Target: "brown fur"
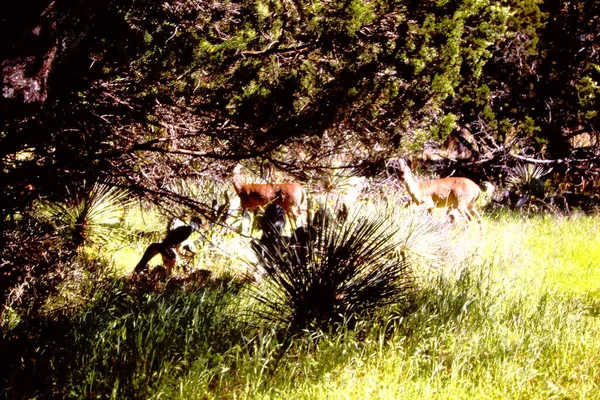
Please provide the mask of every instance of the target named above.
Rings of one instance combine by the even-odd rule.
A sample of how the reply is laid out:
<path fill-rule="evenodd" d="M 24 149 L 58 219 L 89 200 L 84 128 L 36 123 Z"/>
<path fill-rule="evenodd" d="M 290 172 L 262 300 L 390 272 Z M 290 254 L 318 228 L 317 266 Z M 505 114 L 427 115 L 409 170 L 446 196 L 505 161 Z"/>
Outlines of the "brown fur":
<path fill-rule="evenodd" d="M 471 221 L 475 217 L 479 222 L 481 218 L 475 207 L 476 202 L 481 194 L 481 190 L 478 185 L 468 178 L 458 177 L 451 177 L 433 180 L 418 182 L 415 180 L 409 167 L 403 159 L 398 159 L 389 164 L 397 171 L 398 176 L 405 184 L 408 192 L 415 203 L 424 207 L 431 213 L 435 207 L 446 208 L 449 214 L 456 209 L 467 221 Z"/>
<path fill-rule="evenodd" d="M 242 165 L 238 164 L 234 170 L 233 181 L 234 188 L 240 199 L 242 209 L 252 211 L 259 207 L 264 207 L 272 202 L 280 205 L 286 212 L 290 216 L 299 216 L 301 213 L 301 206 L 305 199 L 305 193 L 301 184 L 297 183 L 282 183 L 278 184 L 256 183 L 247 184 L 241 174 Z"/>

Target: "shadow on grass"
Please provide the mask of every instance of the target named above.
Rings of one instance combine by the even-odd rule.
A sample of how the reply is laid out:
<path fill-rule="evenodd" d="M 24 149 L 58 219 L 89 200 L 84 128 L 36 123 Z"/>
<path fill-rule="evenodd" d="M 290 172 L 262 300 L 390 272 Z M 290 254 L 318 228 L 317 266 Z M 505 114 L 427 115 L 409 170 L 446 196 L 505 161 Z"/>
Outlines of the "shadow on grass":
<path fill-rule="evenodd" d="M 86 304 L 76 311 L 61 311 L 33 318 L 24 317 L 16 326 L 3 332 L 0 341 L 0 397 L 9 399 L 34 398 L 89 398 L 94 397 L 145 398 L 162 378 L 164 366 L 176 362 L 180 370 L 176 373 L 183 374 L 190 361 L 198 357 L 210 357 L 210 352 L 228 348 L 241 337 L 240 326 L 226 313 L 242 283 L 232 278 L 213 279 L 207 270 L 176 277 L 167 277 L 158 270 L 145 276 L 103 279 Z"/>

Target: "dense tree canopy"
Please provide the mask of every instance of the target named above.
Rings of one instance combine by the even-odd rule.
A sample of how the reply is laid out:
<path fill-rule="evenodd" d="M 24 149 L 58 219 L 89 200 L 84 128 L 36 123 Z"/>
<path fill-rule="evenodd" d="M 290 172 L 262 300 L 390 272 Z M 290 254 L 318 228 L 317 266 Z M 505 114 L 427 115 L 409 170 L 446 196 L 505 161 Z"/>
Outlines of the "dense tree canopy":
<path fill-rule="evenodd" d="M 218 172 L 212 160 L 228 160 L 261 156 L 295 172 L 313 167 L 333 152 L 348 164 L 366 163 L 400 152 L 420 151 L 427 140 L 442 143 L 453 130 L 466 128 L 474 137 L 475 160 L 499 150 L 543 158 L 562 158 L 572 156 L 571 137 L 585 134 L 589 145 L 597 144 L 599 59 L 599 2 L 487 1 L 322 1 L 120 2 L 40 1 L 6 13 L 1 22 L 4 41 L 2 110 L 6 120 L 0 135 L 5 205 L 31 185 L 45 194 L 60 192 L 65 183 L 90 178 L 120 177 L 121 182 L 160 191 L 170 179 Z"/>

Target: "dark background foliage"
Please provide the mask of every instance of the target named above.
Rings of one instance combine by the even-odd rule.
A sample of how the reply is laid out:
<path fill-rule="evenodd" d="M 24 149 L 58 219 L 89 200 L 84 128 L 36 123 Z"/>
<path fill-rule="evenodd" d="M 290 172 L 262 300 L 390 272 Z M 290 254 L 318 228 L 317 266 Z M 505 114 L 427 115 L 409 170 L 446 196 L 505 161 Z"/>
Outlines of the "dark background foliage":
<path fill-rule="evenodd" d="M 2 153 L 5 213 L 21 205 L 23 187 L 31 185 L 45 195 L 58 194 L 65 183 L 91 177 L 119 177 L 125 183 L 149 190 L 161 189 L 169 179 L 206 173 L 208 162 L 255 157 L 273 158 L 281 168 L 307 167 L 324 156 L 318 150 L 324 140 L 338 150 L 353 148 L 355 153 L 346 152 L 348 164 L 382 159 L 392 153 L 420 150 L 427 140 L 443 143 L 453 131 L 463 127 L 473 136 L 472 159 L 478 162 L 499 154 L 498 149 L 555 160 L 574 156 L 570 138 L 584 132 L 597 141 L 599 40 L 598 2 L 433 2 L 335 1 L 321 7 L 310 7 L 302 2 L 129 2 L 41 1 L 6 12 L 2 20 L 3 44 Z M 311 154 L 303 159 L 281 156 L 281 147 L 302 144 Z"/>

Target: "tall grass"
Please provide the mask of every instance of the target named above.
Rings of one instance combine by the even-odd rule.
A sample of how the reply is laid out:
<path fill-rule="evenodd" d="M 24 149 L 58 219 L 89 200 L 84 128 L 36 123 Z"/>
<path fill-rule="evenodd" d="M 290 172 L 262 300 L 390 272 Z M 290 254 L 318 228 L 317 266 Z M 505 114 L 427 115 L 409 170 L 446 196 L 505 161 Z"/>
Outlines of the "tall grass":
<path fill-rule="evenodd" d="M 160 295 L 135 296 L 119 291 L 111 291 L 93 308 L 81 315 L 73 332 L 74 344 L 84 350 L 78 353 L 76 373 L 70 379 L 69 386 L 76 397 L 92 397 L 95 393 L 108 394 L 115 398 L 131 398 L 151 396 L 160 391 L 162 386 L 178 375 L 187 370 L 192 363 L 202 362 L 209 365 L 220 362 L 219 354 L 238 344 L 241 328 L 231 316 L 227 309 L 237 304 L 228 288 L 224 287 L 195 290 L 187 293 L 177 291 Z"/>
<path fill-rule="evenodd" d="M 600 398 L 600 322 L 600 281 L 597 275 L 600 216 L 582 216 L 559 218 L 539 216 L 526 218 L 503 213 L 486 218 L 482 225 L 459 226 L 447 233 L 451 249 L 439 265 L 420 278 L 414 305 L 410 310 L 389 305 L 367 319 L 334 331 L 313 329 L 289 342 L 282 342 L 271 328 L 253 322 L 244 311 L 255 306 L 252 299 L 226 285 L 209 286 L 191 291 L 181 287 L 150 294 L 130 286 L 126 281 L 106 286 L 83 311 L 60 319 L 52 317 L 31 326 L 8 330 L 0 343 L 4 361 L 0 384 L 4 397 L 144 398 L 203 399 L 232 398 L 255 399 L 415 399 Z M 6 358 L 7 348 L 23 349 L 25 341 L 31 345 L 26 350 Z M 42 375 L 28 390 L 24 381 L 36 373 Z M 35 336 L 32 332 L 55 332 Z"/>
<path fill-rule="evenodd" d="M 599 349 L 599 326 L 596 320 L 586 315 L 586 308 L 579 300 L 557 296 L 550 293 L 540 293 L 536 296 L 511 294 L 506 292 L 490 293 L 486 276 L 466 273 L 457 281 L 433 281 L 432 292 L 425 295 L 418 311 L 406 320 L 396 323 L 396 333 L 375 332 L 370 341 L 365 341 L 367 347 L 356 353 L 352 363 L 343 366 L 329 375 L 327 380 L 304 386 L 299 390 L 282 394 L 281 398 L 292 395 L 296 398 L 429 398 L 436 399 L 463 398 L 597 398 L 599 373 L 595 355 Z"/>
<path fill-rule="evenodd" d="M 498 265 L 483 265 L 467 267 L 456 277 L 440 276 L 429 281 L 420 296 L 416 310 L 408 315 L 395 315 L 393 310 L 353 329 L 332 333 L 318 331 L 299 339 L 283 353 L 272 334 L 254 338 L 247 346 L 225 356 L 218 380 L 211 386 L 206 377 L 206 367 L 204 362 L 193 366 L 177 387 L 162 393 L 174 398 L 219 398 L 223 397 L 284 399 L 423 398 L 443 399 L 452 398 L 595 398 L 600 392 L 596 354 L 600 349 L 600 326 L 596 318 L 589 316 L 587 304 L 583 300 L 547 291 L 530 293 L 506 287 L 497 288 L 493 279 Z"/>
<path fill-rule="evenodd" d="M 98 287 L 96 295 L 79 314 L 66 316 L 52 315 L 20 326 L 7 333 L 0 346 L 6 363 L 1 379 L 4 395 L 10 398 L 16 397 L 133 398 L 146 398 L 159 391 L 162 385 L 187 370 L 191 364 L 203 360 L 214 365 L 220 363 L 220 355 L 239 343 L 241 337 L 239 321 L 233 318 L 229 308 L 239 309 L 233 287 L 225 284 L 190 291 L 182 286 L 171 286 L 159 294 L 146 291 L 143 287 L 124 280 L 108 280 Z M 40 371 L 44 371 L 43 379 L 31 381 L 31 377 Z M 31 340 L 24 340 L 28 334 Z"/>
<path fill-rule="evenodd" d="M 529 281 L 527 286 L 548 286 L 560 291 L 580 293 L 598 292 L 600 288 L 600 248 L 600 220 L 598 216 L 578 214 L 567 217 L 540 215 L 525 217 L 515 214 L 501 213 L 487 220 L 482 231 L 473 231 L 465 240 L 470 243 L 471 251 L 476 252 L 486 259 L 494 259 L 506 266 L 502 273 L 504 278 L 517 278 Z"/>

